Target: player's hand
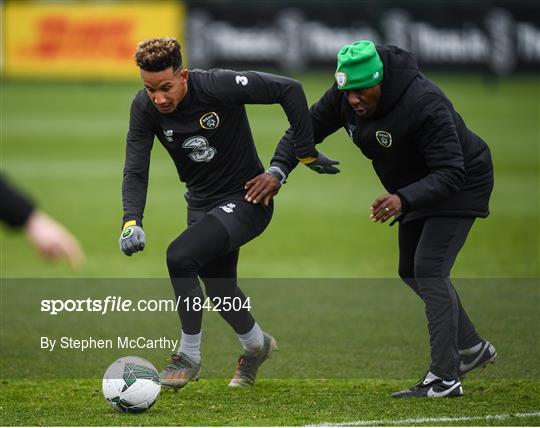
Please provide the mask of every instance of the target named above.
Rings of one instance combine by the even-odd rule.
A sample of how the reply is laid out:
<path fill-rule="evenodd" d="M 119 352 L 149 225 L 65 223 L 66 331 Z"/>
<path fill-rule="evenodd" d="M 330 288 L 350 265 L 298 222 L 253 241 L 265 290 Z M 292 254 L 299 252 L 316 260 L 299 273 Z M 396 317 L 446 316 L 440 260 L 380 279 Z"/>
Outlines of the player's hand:
<path fill-rule="evenodd" d="M 73 269 L 77 269 L 84 263 L 85 257 L 84 253 L 77 240 L 66 228 L 44 213 L 36 210 L 29 218 L 24 227 L 25 232 L 29 240 L 42 256 L 55 260 L 66 258 Z"/>
<path fill-rule="evenodd" d="M 391 217 L 399 215 L 401 213 L 402 205 L 401 200 L 398 195 L 392 194 L 386 194 L 382 196 L 377 198 L 372 204 L 370 208 L 371 212 L 370 219 L 374 222 L 379 222 L 383 223 L 387 221 Z"/>
<path fill-rule="evenodd" d="M 130 256 L 134 253 L 143 250 L 145 246 L 145 234 L 143 230 L 140 226 L 134 225 L 124 228 L 119 239 L 120 248 L 125 255 Z"/>
<path fill-rule="evenodd" d="M 256 204 L 263 202 L 265 206 L 268 206 L 273 197 L 278 193 L 281 187 L 280 181 L 273 175 L 271 173 L 265 172 L 246 182 L 245 187 L 244 187 L 247 191 L 245 197 L 246 201 Z"/>
<path fill-rule="evenodd" d="M 299 160 L 309 168 L 321 174 L 336 174 L 341 171 L 333 165 L 339 165 L 341 162 L 334 160 L 328 158 L 323 154 L 319 152 L 317 158 L 313 160 L 307 161 L 301 159 Z"/>

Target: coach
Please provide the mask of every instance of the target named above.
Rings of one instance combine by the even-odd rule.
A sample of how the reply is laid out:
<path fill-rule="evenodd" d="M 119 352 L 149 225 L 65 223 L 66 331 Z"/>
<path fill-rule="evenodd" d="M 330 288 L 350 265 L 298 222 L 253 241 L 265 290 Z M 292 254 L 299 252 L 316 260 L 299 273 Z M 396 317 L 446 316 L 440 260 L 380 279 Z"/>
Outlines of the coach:
<path fill-rule="evenodd" d="M 339 51 L 334 85 L 310 108 L 315 140 L 318 144 L 340 128 L 344 127 L 353 142 L 372 163 L 376 173 L 388 193 L 376 198 L 371 207 L 371 221 L 382 223 L 394 217 L 399 223 L 399 276 L 424 300 L 431 345 L 431 366 L 425 377 L 415 387 L 395 393 L 393 397 L 428 396 L 456 396 L 464 394 L 459 378 L 469 371 L 493 361 L 496 356 L 495 347 L 479 336 L 464 309 L 449 276 L 456 258 L 476 218 L 488 217 L 488 204 L 493 185 L 493 168 L 489 148 L 483 140 L 469 129 L 442 90 L 421 73 L 412 54 L 395 46 L 377 47 L 370 41 L 360 41 L 344 47 Z M 293 136 L 290 129 L 283 138 L 271 163 L 287 174 L 296 166 L 293 148 Z"/>

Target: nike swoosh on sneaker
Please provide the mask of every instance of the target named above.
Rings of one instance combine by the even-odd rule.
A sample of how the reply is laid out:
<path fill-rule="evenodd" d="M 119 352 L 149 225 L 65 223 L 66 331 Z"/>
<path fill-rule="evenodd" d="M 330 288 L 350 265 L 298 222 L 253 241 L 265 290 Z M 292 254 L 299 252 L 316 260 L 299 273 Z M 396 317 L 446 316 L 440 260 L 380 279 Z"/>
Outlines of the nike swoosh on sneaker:
<path fill-rule="evenodd" d="M 465 373 L 473 369 L 478 363 L 487 351 L 491 354 L 491 345 L 487 340 L 482 350 L 479 352 L 477 357 L 471 362 L 467 364 L 463 362 L 460 362 L 460 371 L 461 373 Z M 493 358 L 493 355 L 490 355 L 490 359 Z M 485 361 L 488 363 L 489 359 Z"/>
<path fill-rule="evenodd" d="M 430 371 L 429 370 L 422 382 L 422 385 L 427 386 L 441 379 Z"/>
<path fill-rule="evenodd" d="M 427 396 L 429 397 L 433 397 L 437 398 L 444 397 L 448 395 L 456 389 L 461 387 L 461 383 L 460 382 L 456 382 L 453 386 L 445 390 L 440 392 L 434 391 L 433 387 L 430 388 L 427 392 Z"/>

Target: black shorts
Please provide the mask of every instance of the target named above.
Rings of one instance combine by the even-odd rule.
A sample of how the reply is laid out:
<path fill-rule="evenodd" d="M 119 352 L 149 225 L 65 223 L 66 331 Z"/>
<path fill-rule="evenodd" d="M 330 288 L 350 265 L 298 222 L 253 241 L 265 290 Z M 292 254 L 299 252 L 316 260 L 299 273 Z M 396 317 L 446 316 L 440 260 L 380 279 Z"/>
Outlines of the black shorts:
<path fill-rule="evenodd" d="M 189 227 L 206 215 L 211 215 L 218 219 L 226 229 L 229 235 L 230 241 L 230 250 L 240 247 L 262 233 L 268 225 L 272 217 L 273 211 L 273 202 L 272 200 L 267 208 L 264 204 L 255 204 L 248 202 L 244 199 L 244 194 L 230 196 L 204 209 L 188 207 L 188 216 L 187 221 Z"/>

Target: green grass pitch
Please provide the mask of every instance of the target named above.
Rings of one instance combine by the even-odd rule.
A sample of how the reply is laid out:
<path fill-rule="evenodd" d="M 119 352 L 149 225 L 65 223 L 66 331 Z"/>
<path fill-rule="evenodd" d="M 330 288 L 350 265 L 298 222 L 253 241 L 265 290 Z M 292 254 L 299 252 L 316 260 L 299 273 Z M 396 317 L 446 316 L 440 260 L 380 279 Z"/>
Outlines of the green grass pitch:
<path fill-rule="evenodd" d="M 35 339 L 44 328 L 48 335 L 87 335 L 113 328 L 113 322 L 138 334 L 175 336 L 178 326 L 175 314 L 111 316 L 102 326 L 80 315 L 54 319 L 39 312 L 34 302 L 48 292 L 65 297 L 128 294 L 143 298 L 149 294 L 143 280 L 126 281 L 122 278 L 164 278 L 166 274 L 164 255 L 168 243 L 185 227 L 184 187 L 178 181 L 174 167 L 158 143 L 154 146 L 145 222 L 148 243 L 144 253 L 126 259 L 116 247 L 121 224 L 121 185 L 124 144 L 130 102 L 139 84 L 3 82 L 1 98 L 1 169 L 36 198 L 43 209 L 67 225 L 79 237 L 89 260 L 80 272 L 71 272 L 65 264 L 50 265 L 36 257 L 23 237 L 5 229 L 0 230 L 2 313 L 0 333 L 1 381 L 0 425 L 297 425 L 333 423 L 420 425 L 540 425 L 540 334 L 539 184 L 540 84 L 534 76 L 517 76 L 493 82 L 476 75 L 457 76 L 433 74 L 471 129 L 483 137 L 492 147 L 496 180 L 489 219 L 477 221 L 455 267 L 456 284 L 465 305 L 481 333 L 494 342 L 501 356 L 496 364 L 464 379 L 465 397 L 453 400 L 391 400 L 388 394 L 417 380 L 428 365 L 427 334 L 421 302 L 397 278 L 397 229 L 369 222 L 369 204 L 384 192 L 367 161 L 341 130 L 319 147 L 326 155 L 341 160 L 342 174 L 323 177 L 299 166 L 277 197 L 274 218 L 264 234 L 241 250 L 239 274 L 253 300 L 254 314 L 263 326 L 278 339 L 280 350 L 262 367 L 258 384 L 250 390 L 231 390 L 226 387 L 240 349 L 235 336 L 216 314 L 205 315 L 202 380 L 177 393 L 164 391 L 153 409 L 142 415 L 119 415 L 107 406 L 101 394 L 101 374 L 114 358 L 132 353 L 148 359 L 160 369 L 168 355 L 161 350 L 81 354 L 41 351 Z M 259 154 L 266 166 L 287 122 L 278 106 L 249 106 L 248 111 Z M 331 84 L 331 73 L 299 76 L 311 103 Z M 167 297 L 171 294 L 165 279 L 156 294 Z M 46 278 L 64 278 L 52 292 Z M 70 285 L 71 277 L 84 282 L 87 288 Z M 17 287 L 17 278 L 30 278 L 26 287 Z"/>

